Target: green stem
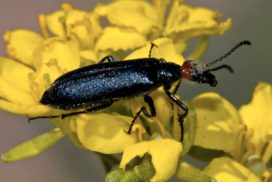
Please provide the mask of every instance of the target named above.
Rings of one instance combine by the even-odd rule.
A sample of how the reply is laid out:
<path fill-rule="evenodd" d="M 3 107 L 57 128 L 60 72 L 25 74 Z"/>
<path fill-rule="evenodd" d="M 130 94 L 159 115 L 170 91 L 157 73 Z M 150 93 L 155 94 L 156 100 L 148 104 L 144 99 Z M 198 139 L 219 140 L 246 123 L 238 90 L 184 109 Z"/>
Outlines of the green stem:
<path fill-rule="evenodd" d="M 179 164 L 178 168 L 175 175 L 182 180 L 188 182 L 215 182 L 216 180 L 205 174 L 199 169 L 194 167 L 189 164 L 185 162 L 181 161 Z"/>
<path fill-rule="evenodd" d="M 100 154 L 99 155 L 101 159 L 105 169 L 107 173 L 113 169 L 111 168 L 117 167 L 115 166 L 119 165 L 120 161 L 119 159 L 112 155 L 99 153 L 96 154 Z"/>

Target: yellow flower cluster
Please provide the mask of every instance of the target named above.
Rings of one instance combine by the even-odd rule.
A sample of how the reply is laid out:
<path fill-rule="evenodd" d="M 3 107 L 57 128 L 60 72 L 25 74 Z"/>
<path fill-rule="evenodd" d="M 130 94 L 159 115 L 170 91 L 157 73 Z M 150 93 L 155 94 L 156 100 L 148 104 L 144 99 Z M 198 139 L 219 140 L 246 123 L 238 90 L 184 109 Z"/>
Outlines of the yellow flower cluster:
<path fill-rule="evenodd" d="M 204 173 L 217 179 L 223 181 L 235 181 L 239 182 L 246 181 L 267 181 L 271 180 L 271 167 L 268 163 L 272 156 L 272 142 L 271 138 L 272 116 L 270 111 L 272 106 L 272 84 L 262 82 L 257 85 L 254 92 L 252 101 L 248 105 L 243 105 L 240 109 L 236 109 L 231 103 L 216 93 L 204 93 L 194 98 L 191 103 L 197 114 L 197 127 L 194 145 L 195 146 L 199 147 L 197 152 L 201 152 L 200 148 L 203 149 L 201 156 L 218 156 L 218 151 L 221 151 L 229 157 L 222 156 L 218 158 L 213 158 L 212 162 L 204 169 Z"/>
<path fill-rule="evenodd" d="M 260 179 L 239 163 L 246 164 L 251 156 L 256 156 L 265 163 L 271 158 L 271 128 L 272 118 L 268 108 L 272 105 L 271 86 L 262 82 L 257 88 L 251 105 L 243 106 L 239 111 L 226 100 L 217 94 L 213 93 L 205 93 L 195 98 L 189 102 L 190 112 L 184 123 L 185 132 L 181 134 L 177 120 L 180 110 L 169 102 L 163 91 L 159 89 L 150 95 L 154 100 L 157 113 L 156 117 L 150 118 L 143 117 L 136 122 L 130 135 L 124 132 L 129 126 L 135 114 L 144 103 L 142 97 L 117 102 L 112 106 L 102 111 L 70 117 L 63 119 L 58 118 L 50 120 L 56 128 L 35 138 L 13 148 L 2 155 L 3 161 L 10 162 L 37 155 L 66 136 L 77 146 L 83 149 L 108 154 L 123 153 L 120 163 L 121 173 L 115 171 L 106 178 L 115 179 L 114 172 L 118 173 L 119 178 L 126 171 L 124 175 L 133 174 L 132 180 L 161 181 L 165 181 L 175 175 L 183 179 L 199 179 L 203 181 L 216 179 L 223 181 L 241 181 L 245 179 L 258 181 Z M 91 11 L 80 10 L 69 4 L 63 4 L 59 10 L 49 15 L 41 14 L 39 20 L 43 35 L 27 30 L 10 30 L 4 36 L 7 46 L 8 57 L 0 57 L 0 108 L 5 111 L 30 117 L 54 115 L 66 112 L 39 103 L 42 94 L 55 79 L 67 72 L 86 65 L 95 64 L 103 57 L 110 54 L 121 60 L 147 57 L 150 49 L 150 41 L 154 42 L 158 47 L 152 51 L 152 57 L 161 58 L 181 65 L 184 59 L 180 53 L 186 50 L 188 40 L 195 38 L 199 39 L 200 43 L 190 57 L 199 58 L 203 53 L 207 45 L 207 37 L 211 35 L 221 35 L 231 27 L 231 19 L 219 23 L 220 13 L 203 7 L 191 7 L 186 5 L 180 0 L 167 1 L 163 0 L 153 0 L 152 3 L 142 0 L 116 0 L 109 4 L 98 5 Z M 214 159 L 203 172 L 179 161 L 181 155 L 190 154 L 197 150 L 205 153 L 206 149 L 213 151 L 222 151 L 233 158 L 222 157 Z M 184 135 L 184 142 L 179 143 L 180 134 Z M 105 26 L 101 25 L 103 20 L 107 21 Z M 142 170 L 151 171 L 146 173 Z"/>

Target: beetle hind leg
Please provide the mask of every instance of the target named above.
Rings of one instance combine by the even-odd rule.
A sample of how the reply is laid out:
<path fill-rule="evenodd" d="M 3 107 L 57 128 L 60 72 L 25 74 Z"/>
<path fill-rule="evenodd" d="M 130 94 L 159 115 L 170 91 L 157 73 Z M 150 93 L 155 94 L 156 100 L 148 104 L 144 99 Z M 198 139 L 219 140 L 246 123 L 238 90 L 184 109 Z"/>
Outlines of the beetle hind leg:
<path fill-rule="evenodd" d="M 148 117 L 152 117 L 156 116 L 156 111 L 153 100 L 150 96 L 146 95 L 144 95 L 144 100 L 148 105 L 150 112 L 151 113 L 148 113 L 147 108 L 144 106 L 142 106 L 140 110 L 137 112 L 132 121 L 129 127 L 128 131 L 125 132 L 129 134 L 130 134 L 133 126 L 134 125 L 136 120 L 142 112 Z"/>
<path fill-rule="evenodd" d="M 147 112 L 147 108 L 145 107 L 144 106 L 143 113 L 148 117 L 152 117 L 156 116 L 156 110 L 155 108 L 153 99 L 149 96 L 147 95 L 145 95 L 144 98 L 144 100 L 148 105 L 150 112 L 150 113 Z"/>
<path fill-rule="evenodd" d="M 64 119 L 64 118 L 77 115 L 82 114 L 93 112 L 107 107 L 111 105 L 112 105 L 113 101 L 111 100 L 107 101 L 105 101 L 101 103 L 100 104 L 90 108 L 84 109 L 86 110 L 79 111 L 68 113 L 63 114 L 59 115 L 44 116 L 30 117 L 27 116 L 28 120 L 29 123 L 31 120 L 40 119 L 46 119 L 44 118 L 50 119 L 59 118 Z"/>

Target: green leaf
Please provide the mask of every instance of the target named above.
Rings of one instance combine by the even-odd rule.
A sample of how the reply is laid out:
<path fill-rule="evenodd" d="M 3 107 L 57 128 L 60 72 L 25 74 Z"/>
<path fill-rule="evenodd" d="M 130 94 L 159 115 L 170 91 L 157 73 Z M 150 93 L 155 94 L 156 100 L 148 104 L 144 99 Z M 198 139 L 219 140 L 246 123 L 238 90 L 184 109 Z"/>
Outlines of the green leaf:
<path fill-rule="evenodd" d="M 152 163 L 152 157 L 149 153 L 145 153 L 143 157 L 141 158 L 140 159 L 139 163 L 136 167 L 135 165 L 134 172 L 144 181 L 150 181 L 153 176 L 154 176 L 156 172 L 154 167 Z"/>
<path fill-rule="evenodd" d="M 108 182 L 143 182 L 133 171 L 127 170 L 129 171 L 124 171 L 121 169 L 115 169 L 113 170 L 109 173 L 107 175 L 105 181 Z"/>
<path fill-rule="evenodd" d="M 133 170 L 138 177 L 144 181 L 150 181 L 150 179 L 154 176 L 156 172 L 154 167 L 152 163 L 152 156 L 148 153 L 146 153 L 142 156 L 144 157 L 137 156 L 135 157 L 126 165 L 125 170 Z"/>
<path fill-rule="evenodd" d="M 4 162 L 11 162 L 28 158 L 36 155 L 40 153 L 53 145 L 61 139 L 64 135 L 60 129 L 58 128 L 56 128 L 48 132 L 38 136 L 15 147 L 11 149 L 2 155 L 1 157 Z"/>
<path fill-rule="evenodd" d="M 152 157 L 149 153 L 145 153 L 142 157 L 138 156 L 134 157 L 125 167 L 125 170 L 119 169 L 114 169 L 109 173 L 108 174 L 106 178 L 106 182 L 137 182 L 150 181 L 153 176 L 154 176 L 156 172 L 154 167 L 152 163 Z"/>
<path fill-rule="evenodd" d="M 266 164 L 258 157 L 254 156 L 250 156 L 246 162 L 245 165 L 248 169 L 256 175 L 260 177 L 261 178 L 266 170 L 267 170 Z"/>
<path fill-rule="evenodd" d="M 120 160 L 113 155 L 104 154 L 102 153 L 96 153 L 99 154 L 100 157 L 102 161 L 107 172 L 108 172 L 114 168 L 115 166 L 119 165 L 120 161 Z"/>

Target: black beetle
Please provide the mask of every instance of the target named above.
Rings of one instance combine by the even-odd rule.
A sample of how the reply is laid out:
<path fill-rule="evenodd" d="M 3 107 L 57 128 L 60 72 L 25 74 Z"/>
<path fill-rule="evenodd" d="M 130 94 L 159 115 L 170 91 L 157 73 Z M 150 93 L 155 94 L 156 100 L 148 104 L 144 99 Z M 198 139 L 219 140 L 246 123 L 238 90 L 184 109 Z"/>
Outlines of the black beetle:
<path fill-rule="evenodd" d="M 182 122 L 188 113 L 188 109 L 184 103 L 175 96 L 175 94 L 179 86 L 178 83 L 173 92 L 169 91 L 171 86 L 174 82 L 180 83 L 181 79 L 185 79 L 200 83 L 205 83 L 214 86 L 218 85 L 215 76 L 210 72 L 225 68 L 232 72 L 231 66 L 223 65 L 213 68 L 208 69 L 213 64 L 220 61 L 228 56 L 239 47 L 243 45 L 251 45 L 250 41 L 241 41 L 227 53 L 221 57 L 201 67 L 197 64 L 193 63 L 188 60 L 184 62 L 182 66 L 169 62 L 167 62 L 163 59 L 151 58 L 151 52 L 154 45 L 152 42 L 148 58 L 142 58 L 124 61 L 115 61 L 111 55 L 104 58 L 97 64 L 80 68 L 67 73 L 56 79 L 49 89 L 45 91 L 40 101 L 42 104 L 49 105 L 53 107 L 65 110 L 78 110 L 80 111 L 54 116 L 44 116 L 29 118 L 29 120 L 40 118 L 48 118 L 65 117 L 83 113 L 92 112 L 109 106 L 114 102 L 123 99 L 142 95 L 144 96 L 144 100 L 149 106 L 150 113 L 148 113 L 146 107 L 143 106 L 136 114 L 127 132 L 130 133 L 133 125 L 136 119 L 142 111 L 147 116 L 155 116 L 156 112 L 152 98 L 148 94 L 159 87 L 163 86 L 165 92 L 171 101 L 184 110 L 184 112 L 181 116 Z"/>

